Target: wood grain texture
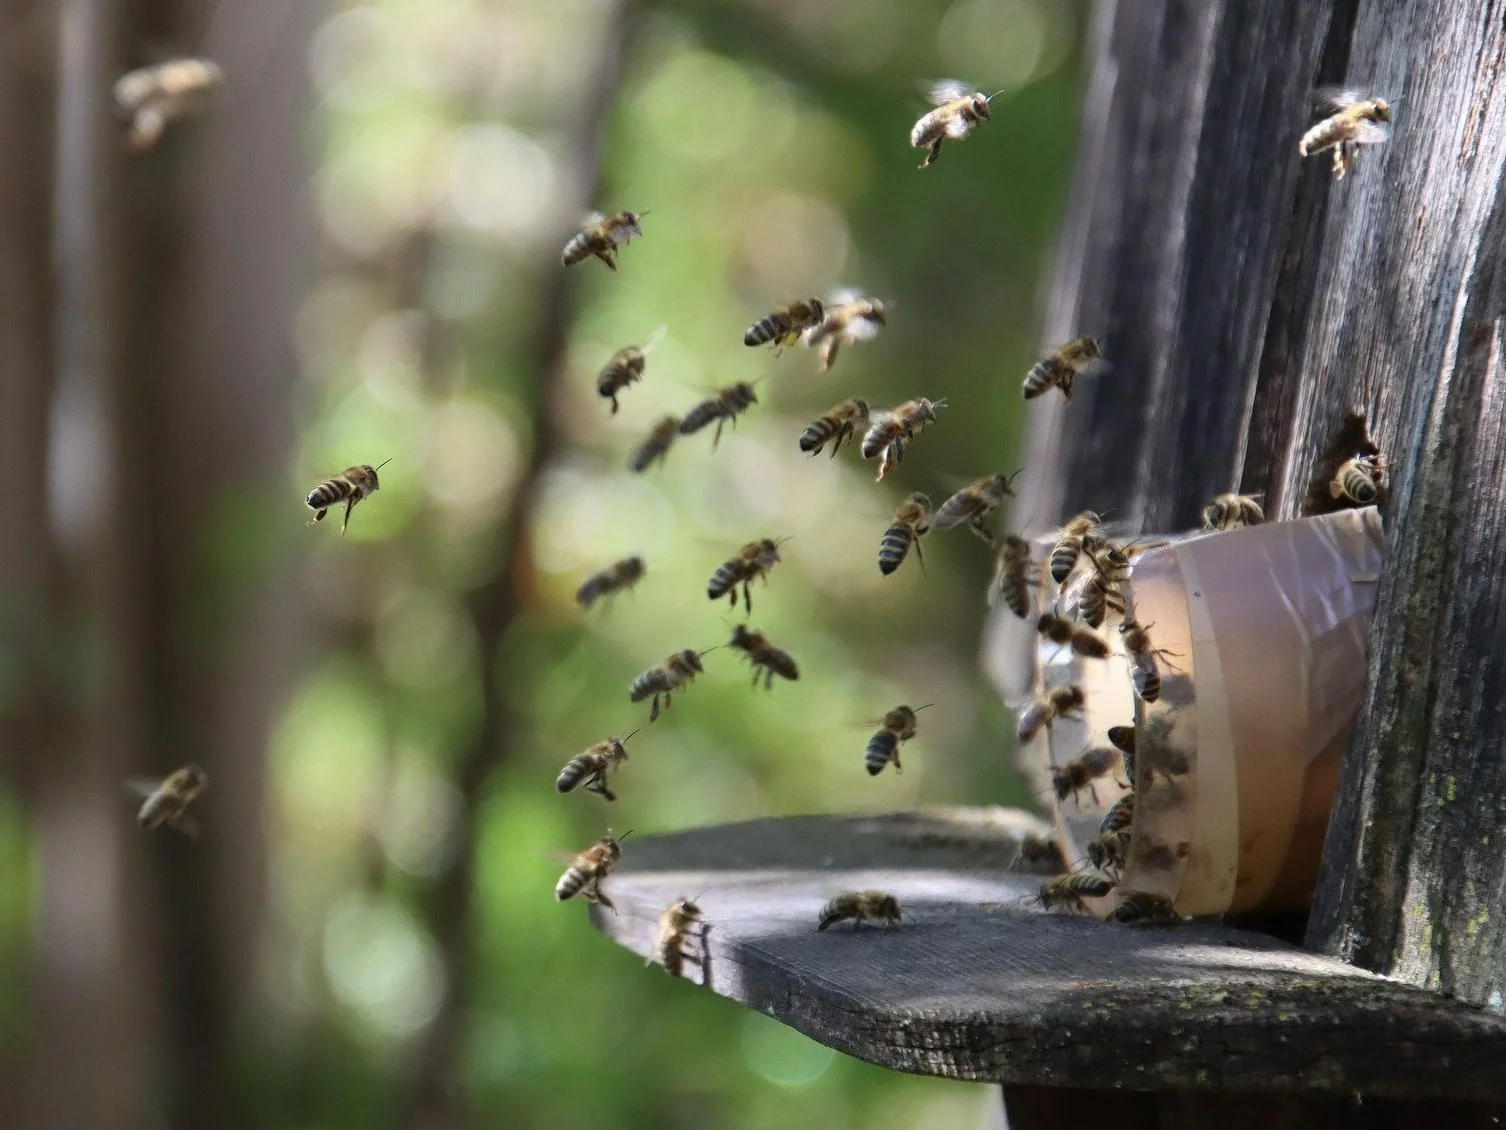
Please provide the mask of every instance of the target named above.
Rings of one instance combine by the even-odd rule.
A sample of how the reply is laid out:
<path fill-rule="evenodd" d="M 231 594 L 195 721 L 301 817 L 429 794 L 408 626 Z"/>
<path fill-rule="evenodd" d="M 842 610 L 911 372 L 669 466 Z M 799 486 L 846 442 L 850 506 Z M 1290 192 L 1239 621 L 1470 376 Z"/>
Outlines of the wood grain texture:
<path fill-rule="evenodd" d="M 610 936 L 641 955 L 651 951 L 659 911 L 677 896 L 697 896 L 709 922 L 706 985 L 844 1052 L 899 1070 L 973 1080 L 1059 1087 L 1317 1092 L 1488 1101 L 1506 1100 L 1506 1020 L 1263 937 L 1205 924 L 1134 928 L 1041 911 L 1029 903 L 1042 878 L 1007 870 L 1024 815 L 982 817 L 964 812 L 767 820 L 627 841 L 622 868 L 605 883 L 617 913 L 593 907 L 592 920 Z M 835 891 L 869 887 L 890 891 L 906 908 L 904 926 L 813 931 L 819 907 Z"/>

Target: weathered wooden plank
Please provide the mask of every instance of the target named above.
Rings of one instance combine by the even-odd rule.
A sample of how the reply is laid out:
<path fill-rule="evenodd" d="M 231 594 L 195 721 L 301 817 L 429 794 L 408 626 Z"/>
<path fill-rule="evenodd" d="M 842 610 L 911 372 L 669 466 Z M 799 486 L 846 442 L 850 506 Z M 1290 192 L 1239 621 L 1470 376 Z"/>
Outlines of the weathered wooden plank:
<path fill-rule="evenodd" d="M 759 821 L 626 842 L 623 867 L 605 885 L 617 911 L 593 910 L 593 922 L 640 955 L 650 952 L 660 910 L 679 895 L 699 896 L 709 922 L 707 985 L 843 1051 L 895 1069 L 974 1080 L 1058 1087 L 1325 1092 L 1506 1101 L 1506 1020 L 1263 937 L 1204 923 L 1135 928 L 1041 911 L 1028 904 L 1041 878 L 1008 871 L 1021 817 L 995 817 L 996 831 L 973 842 L 978 826 L 965 812 L 948 816 L 811 817 Z M 813 929 L 821 902 L 840 889 L 883 888 L 900 898 L 908 919 L 901 928 Z"/>

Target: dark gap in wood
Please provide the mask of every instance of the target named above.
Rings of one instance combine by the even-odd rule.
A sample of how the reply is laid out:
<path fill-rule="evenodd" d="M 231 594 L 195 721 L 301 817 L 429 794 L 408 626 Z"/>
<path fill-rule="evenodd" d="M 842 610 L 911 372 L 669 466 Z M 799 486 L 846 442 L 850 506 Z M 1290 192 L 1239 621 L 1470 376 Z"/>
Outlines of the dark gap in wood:
<path fill-rule="evenodd" d="M 1314 465 L 1314 471 L 1304 498 L 1302 512 L 1303 516 L 1327 513 L 1355 507 L 1348 499 L 1334 497 L 1329 486 L 1343 463 L 1357 455 L 1385 455 L 1370 437 L 1366 415 L 1352 411 L 1344 420 Z"/>

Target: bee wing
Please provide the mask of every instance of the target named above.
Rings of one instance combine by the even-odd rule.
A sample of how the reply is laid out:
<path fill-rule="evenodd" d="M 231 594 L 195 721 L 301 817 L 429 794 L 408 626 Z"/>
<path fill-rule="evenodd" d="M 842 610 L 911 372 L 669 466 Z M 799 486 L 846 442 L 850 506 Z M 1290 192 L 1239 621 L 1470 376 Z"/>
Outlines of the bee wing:
<path fill-rule="evenodd" d="M 598 211 L 589 211 L 584 213 L 580 220 L 579 225 L 582 229 L 592 227 L 602 222 L 605 218 L 604 214 Z"/>
<path fill-rule="evenodd" d="M 977 91 L 975 87 L 956 79 L 942 79 L 938 80 L 926 80 L 921 83 L 921 88 L 929 103 L 934 106 L 940 106 L 957 99 L 969 96 Z"/>
<path fill-rule="evenodd" d="M 866 341 L 876 337 L 881 328 L 880 323 L 872 319 L 862 317 L 853 319 L 845 328 L 844 333 L 850 342 Z"/>
<path fill-rule="evenodd" d="M 1359 123 L 1351 140 L 1360 144 L 1376 144 L 1386 141 L 1390 135 L 1390 124 L 1386 122 L 1380 122 L 1365 120 Z"/>
<path fill-rule="evenodd" d="M 841 305 L 863 299 L 865 295 L 860 289 L 845 287 L 830 292 L 825 301 L 828 307 Z"/>
<path fill-rule="evenodd" d="M 945 133 L 947 137 L 955 139 L 965 138 L 971 131 L 975 123 L 959 114 L 950 118 L 945 125 Z"/>
<path fill-rule="evenodd" d="M 639 348 L 639 352 L 645 354 L 649 353 L 662 342 L 667 333 L 667 325 L 662 325 L 653 331 Z"/>
<path fill-rule="evenodd" d="M 151 796 L 158 790 L 162 783 L 161 779 L 134 777 L 126 780 L 125 785 L 126 790 L 132 795 L 143 799 Z"/>
<path fill-rule="evenodd" d="M 1361 88 L 1338 86 L 1321 86 L 1313 91 L 1313 104 L 1315 111 L 1323 113 L 1333 113 L 1366 98 L 1368 93 Z"/>

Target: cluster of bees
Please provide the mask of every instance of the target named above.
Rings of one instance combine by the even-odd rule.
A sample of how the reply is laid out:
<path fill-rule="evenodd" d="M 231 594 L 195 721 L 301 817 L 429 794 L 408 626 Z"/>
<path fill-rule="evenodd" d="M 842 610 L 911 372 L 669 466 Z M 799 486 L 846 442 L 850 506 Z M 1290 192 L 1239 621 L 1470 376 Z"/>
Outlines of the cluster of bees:
<path fill-rule="evenodd" d="M 1135 693 L 1147 703 L 1160 695 L 1159 661 L 1175 657 L 1152 644 L 1149 628 L 1126 616 L 1123 590 L 1135 555 L 1150 546 L 1115 543 L 1096 513 L 1084 512 L 1063 526 L 1046 561 L 1035 563 L 1030 542 L 1016 534 L 994 535 L 987 520 L 1013 494 L 1012 475 L 990 474 L 956 492 L 934 511 L 926 493 L 908 493 L 880 538 L 877 560 L 881 574 L 892 575 L 913 551 L 922 568 L 921 539 L 933 530 L 965 525 L 997 554 L 987 602 L 1000 598 L 1015 616 L 1035 619 L 1040 636 L 1089 659 L 1107 658 L 1111 648 L 1100 630 L 1112 615 L 1130 662 Z M 755 321 L 743 335 L 745 346 L 810 347 L 824 373 L 845 346 L 872 340 L 885 327 L 893 304 L 850 290 L 794 301 Z M 186 57 L 133 71 L 119 78 L 114 93 L 129 150 L 141 153 L 158 143 L 168 124 L 202 110 L 224 78 L 214 61 Z M 800 432 L 797 447 L 811 457 L 857 438 L 862 459 L 878 459 L 878 482 L 901 464 L 909 444 L 936 420 L 947 399 L 918 397 L 887 409 L 855 397 L 838 403 Z M 1302 157 L 1332 149 L 1335 179 L 1352 169 L 1361 146 L 1386 140 L 1391 114 L 1388 101 L 1349 90 L 1320 91 L 1326 115 L 1297 144 Z M 1038 901 L 1047 908 L 1087 909 L 1084 900 L 1108 895 L 1122 872 L 1133 825 L 1133 793 L 1111 806 L 1087 852 L 1092 868 L 1062 874 L 1042 885 Z M 664 459 L 675 439 L 714 426 L 713 450 L 726 426 L 759 401 L 753 384 L 738 381 L 705 397 L 682 416 L 665 416 L 632 453 L 628 466 L 637 473 Z M 929 87 L 930 110 L 912 126 L 910 145 L 924 151 L 921 169 L 934 165 L 945 142 L 964 139 L 988 117 L 993 96 L 949 79 Z M 203 769 L 189 764 L 157 782 L 133 783 L 145 796 L 137 819 L 147 829 L 166 826 L 194 838 L 198 827 L 187 811 L 209 783 Z M 706 921 L 697 901 L 683 896 L 665 908 L 650 959 L 678 977 L 687 961 L 704 965 Z M 562 249 L 565 268 L 595 258 L 616 273 L 619 250 L 642 232 L 643 212 L 592 213 Z M 1119 766 L 1134 786 L 1134 727 L 1111 728 L 1113 748 L 1091 749 L 1051 773 L 1058 802 L 1073 798 Z M 1027 401 L 1057 388 L 1070 403 L 1076 378 L 1103 363 L 1101 342 L 1082 336 L 1053 351 L 1030 370 L 1022 385 Z M 577 897 L 612 909 L 602 884 L 621 860 L 624 839 L 609 833 L 573 858 L 554 888 L 558 902 Z M 615 802 L 608 780 L 626 761 L 634 732 L 595 743 L 565 763 L 555 782 L 558 792 L 586 791 Z M 751 617 L 751 586 L 780 563 L 779 540 L 764 538 L 750 542 L 711 575 L 707 597 L 741 602 Z M 708 650 L 683 649 L 630 681 L 630 702 L 650 701 L 650 723 L 701 673 Z M 305 498 L 315 525 L 342 504 L 342 535 L 356 506 L 379 490 L 380 463 L 355 465 L 315 486 Z M 760 632 L 740 623 L 727 646 L 748 658 L 755 686 L 800 677 L 795 659 Z M 817 913 L 818 932 L 842 921 L 902 923 L 899 901 L 881 890 L 834 895 Z M 887 712 L 866 747 L 863 765 L 871 776 L 900 765 L 900 747 L 917 735 L 917 707 L 902 705 Z M 1332 499 L 1361 507 L 1380 500 L 1385 467 L 1378 452 L 1362 452 L 1344 462 L 1329 485 Z M 597 378 L 596 390 L 616 415 L 621 394 L 643 379 L 648 356 L 664 335 L 663 326 L 641 344 L 614 353 Z M 1017 727 L 1021 743 L 1084 706 L 1083 689 L 1074 685 L 1052 688 L 1024 708 Z M 588 577 L 575 595 L 583 610 L 635 586 L 647 573 L 643 557 L 631 555 Z M 1203 513 L 1204 529 L 1227 530 L 1265 520 L 1257 497 L 1227 493 L 1210 500 Z M 1169 899 L 1149 892 L 1124 892 L 1111 918 L 1126 922 L 1175 918 Z M 1049 607 L 1036 608 L 1048 574 L 1057 591 Z"/>

